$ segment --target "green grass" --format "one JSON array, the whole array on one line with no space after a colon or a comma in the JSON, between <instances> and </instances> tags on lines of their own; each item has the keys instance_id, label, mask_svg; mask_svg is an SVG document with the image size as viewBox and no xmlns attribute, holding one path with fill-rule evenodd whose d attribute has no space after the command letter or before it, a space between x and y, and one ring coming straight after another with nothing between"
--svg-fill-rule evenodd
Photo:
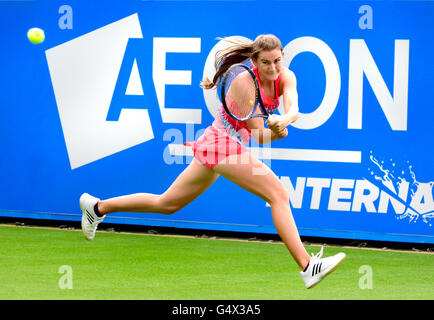
<instances>
[{"instance_id":1,"label":"green grass","mask_svg":"<svg viewBox=\"0 0 434 320\"><path fill-rule=\"evenodd\" d=\"M305 290L298 268L282 243L255 242L147 235L98 232L94 241L86 241L80 231L9 226L0 226L0 299L147 299L169 300L176 299L198 300L245 299L285 300L290 299L434 299L434 255L424 253L370 250L354 248L324 247L325 257L344 250L348 257L335 272L313 289ZM359 289L359 279L365 275L358 272L361 265L369 265L372 269L372 289ZM72 289L59 289L59 280L64 275L59 273L59 268L64 265L70 266L72 270ZM308 252L318 252L319 246L307 246Z\"/></svg>"}]
</instances>

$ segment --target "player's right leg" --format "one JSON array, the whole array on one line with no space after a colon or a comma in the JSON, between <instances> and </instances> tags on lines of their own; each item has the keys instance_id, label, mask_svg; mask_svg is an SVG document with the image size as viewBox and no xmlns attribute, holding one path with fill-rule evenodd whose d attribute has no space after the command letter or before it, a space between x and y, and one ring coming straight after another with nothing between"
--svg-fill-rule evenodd
<instances>
[{"instance_id":1,"label":"player's right leg","mask_svg":"<svg viewBox=\"0 0 434 320\"><path fill-rule=\"evenodd\" d=\"M167 190L161 195L146 193L140 193L123 196L118 197L101 201L98 204L99 211L103 215L115 212L145 212L154 213L171 214L181 209L196 198L215 182L219 175L200 163L194 158L189 166L181 173Z\"/></svg>"},{"instance_id":2,"label":"player's right leg","mask_svg":"<svg viewBox=\"0 0 434 320\"><path fill-rule=\"evenodd\" d=\"M93 197L87 194L83 194L80 199L80 206L83 213L82 224L82 229L85 236L89 241L93 239L98 225L106 214L117 212L143 212L167 214L171 214L181 209L194 200L216 181L220 174L215 172L193 159L189 166L182 172L168 189L162 194L140 193L122 196L104 200Z\"/></svg>"}]
</instances>

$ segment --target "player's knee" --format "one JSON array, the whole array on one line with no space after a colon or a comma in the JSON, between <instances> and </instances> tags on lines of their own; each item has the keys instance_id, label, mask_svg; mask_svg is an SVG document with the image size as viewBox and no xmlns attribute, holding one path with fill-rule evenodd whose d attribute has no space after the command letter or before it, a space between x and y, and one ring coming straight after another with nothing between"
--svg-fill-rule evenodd
<instances>
[{"instance_id":1,"label":"player's knee","mask_svg":"<svg viewBox=\"0 0 434 320\"><path fill-rule=\"evenodd\" d=\"M175 213L181 209L179 206L168 204L167 203L159 206L159 212L166 215L171 215Z\"/></svg>"},{"instance_id":2,"label":"player's knee","mask_svg":"<svg viewBox=\"0 0 434 320\"><path fill-rule=\"evenodd\" d=\"M172 203L169 201L167 201L163 194L158 199L158 203L157 207L160 209L158 211L163 214L170 215L175 213L181 209L182 209L182 206Z\"/></svg>"},{"instance_id":3,"label":"player's knee","mask_svg":"<svg viewBox=\"0 0 434 320\"><path fill-rule=\"evenodd\" d=\"M289 201L289 193L287 189L282 185L278 186L280 187L274 189L273 192L272 198L270 199L272 203L288 203Z\"/></svg>"},{"instance_id":4,"label":"player's knee","mask_svg":"<svg viewBox=\"0 0 434 320\"><path fill-rule=\"evenodd\" d=\"M163 208L162 213L167 215L171 215L175 213L181 209L181 207L174 205L168 205Z\"/></svg>"}]
</instances>

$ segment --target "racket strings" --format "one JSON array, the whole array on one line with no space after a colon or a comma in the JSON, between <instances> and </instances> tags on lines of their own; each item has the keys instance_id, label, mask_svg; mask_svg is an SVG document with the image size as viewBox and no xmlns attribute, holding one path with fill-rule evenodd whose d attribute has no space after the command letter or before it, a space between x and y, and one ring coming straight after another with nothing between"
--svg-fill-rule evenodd
<instances>
[{"instance_id":1,"label":"racket strings","mask_svg":"<svg viewBox=\"0 0 434 320\"><path fill-rule=\"evenodd\" d=\"M242 67L236 67L229 69L225 77L229 78L226 80L225 101L230 113L236 118L241 119L246 119L250 117L254 111L258 99L257 95L257 91L254 79L252 77L246 69Z\"/></svg>"}]
</instances>

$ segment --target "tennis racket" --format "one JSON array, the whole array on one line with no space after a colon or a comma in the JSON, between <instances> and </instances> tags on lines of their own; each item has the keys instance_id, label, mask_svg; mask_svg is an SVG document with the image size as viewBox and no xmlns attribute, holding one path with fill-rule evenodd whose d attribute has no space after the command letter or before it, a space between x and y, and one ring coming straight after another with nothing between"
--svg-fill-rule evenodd
<instances>
[{"instance_id":1,"label":"tennis racket","mask_svg":"<svg viewBox=\"0 0 434 320\"><path fill-rule=\"evenodd\" d=\"M247 65L241 64L234 64L226 72L223 77L221 89L221 97L223 106L228 115L237 120L244 121L256 117L261 117L268 120L269 114L264 106L260 93L258 81L254 73Z\"/></svg>"}]
</instances>

